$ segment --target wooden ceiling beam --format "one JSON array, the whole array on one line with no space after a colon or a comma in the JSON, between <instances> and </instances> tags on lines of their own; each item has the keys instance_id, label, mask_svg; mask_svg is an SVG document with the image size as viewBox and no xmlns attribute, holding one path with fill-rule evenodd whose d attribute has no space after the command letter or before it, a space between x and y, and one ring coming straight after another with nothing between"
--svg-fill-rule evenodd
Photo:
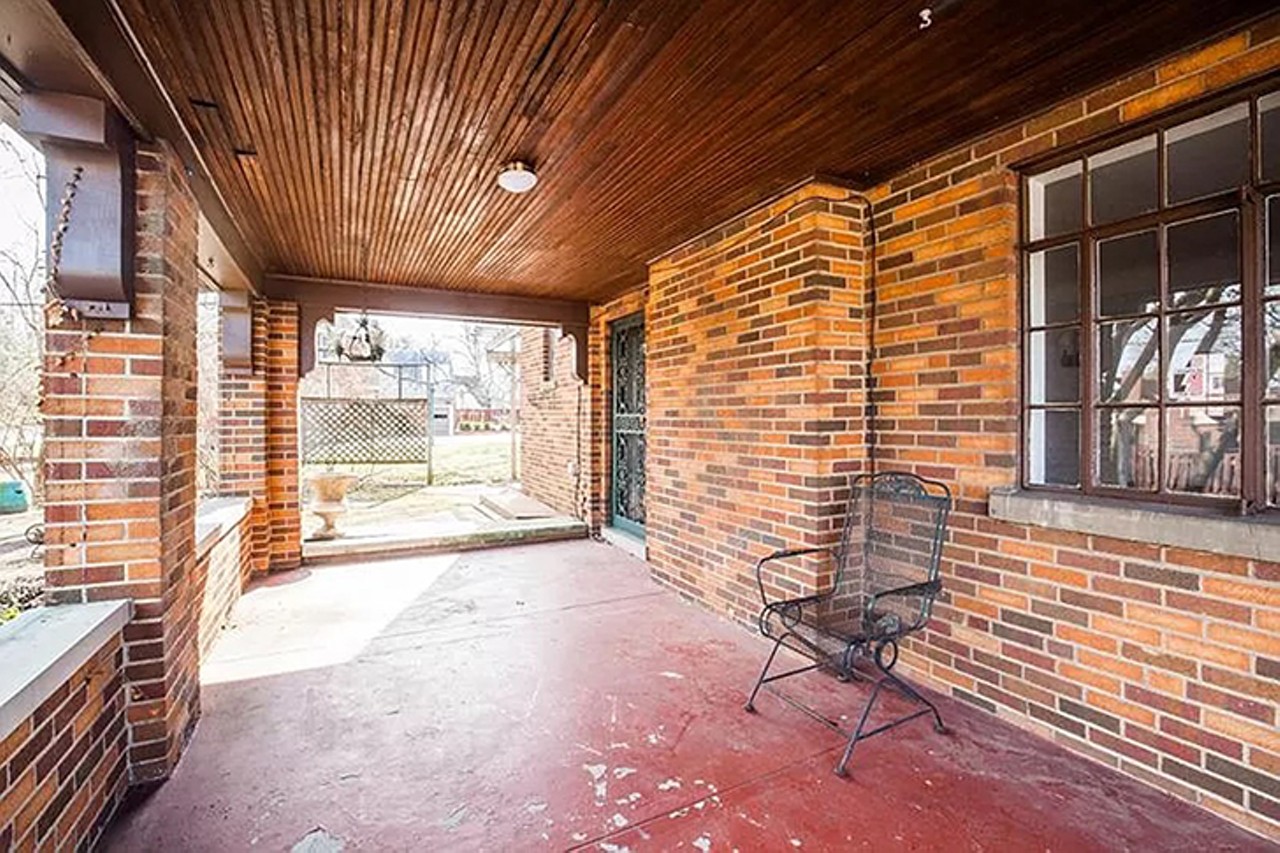
<instances>
[{"instance_id":1,"label":"wooden ceiling beam","mask_svg":"<svg viewBox=\"0 0 1280 853\"><path fill-rule=\"evenodd\" d=\"M185 165L198 206L253 287L260 288L264 262L243 231L239 220L232 212L187 126L141 50L137 40L114 0L37 0L51 8L73 36L97 75L109 83L112 100L142 138L163 138L172 145Z\"/></svg>"},{"instance_id":2,"label":"wooden ceiling beam","mask_svg":"<svg viewBox=\"0 0 1280 853\"><path fill-rule=\"evenodd\" d=\"M323 319L332 320L338 312L362 312L555 327L576 338L578 377L586 377L587 342L586 337L589 320L589 303L581 301L440 289L422 286L391 286L370 282L269 274L265 280L264 293L268 298L296 302L300 309L299 372L304 375L315 366L315 324Z\"/></svg>"}]
</instances>

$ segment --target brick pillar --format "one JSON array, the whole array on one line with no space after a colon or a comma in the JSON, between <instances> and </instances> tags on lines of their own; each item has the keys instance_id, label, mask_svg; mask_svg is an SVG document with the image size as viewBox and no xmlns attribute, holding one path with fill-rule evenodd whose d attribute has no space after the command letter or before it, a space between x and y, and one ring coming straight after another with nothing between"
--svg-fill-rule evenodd
<instances>
[{"instance_id":1,"label":"brick pillar","mask_svg":"<svg viewBox=\"0 0 1280 853\"><path fill-rule=\"evenodd\" d=\"M252 500L250 515L249 569L254 575L267 571L270 557L270 517L267 495L268 486L267 465L267 398L268 306L266 300L255 300L252 305L251 335L252 345L251 364L247 367L223 366L220 378L220 484L222 494L249 496Z\"/></svg>"},{"instance_id":2,"label":"brick pillar","mask_svg":"<svg viewBox=\"0 0 1280 853\"><path fill-rule=\"evenodd\" d=\"M301 521L299 493L298 412L298 371L299 311L296 303L273 301L267 303L266 355L267 425L267 496L270 534L269 545L269 567L273 570L293 568L301 563Z\"/></svg>"},{"instance_id":3,"label":"brick pillar","mask_svg":"<svg viewBox=\"0 0 1280 853\"><path fill-rule=\"evenodd\" d=\"M757 558L778 547L835 545L844 519L850 476L867 470L869 461L866 416L867 321L864 264L864 207L854 192L817 181L759 207L672 252L651 264L646 309L647 407L647 547L655 578L738 618L753 620L760 605L752 566ZM826 585L831 561L820 559L784 566L765 579L780 593L797 596Z\"/></svg>"},{"instance_id":4,"label":"brick pillar","mask_svg":"<svg viewBox=\"0 0 1280 853\"><path fill-rule=\"evenodd\" d=\"M195 606L200 594L191 580L194 566L196 368L196 208L180 161L164 143L138 148L136 293L133 317L127 321L66 321L47 329L44 414L46 419L46 578L54 604L129 598L134 602L134 620L125 630L130 774L132 782L164 778L173 768L199 711ZM77 227L73 207L69 228Z\"/></svg>"}]
</instances>

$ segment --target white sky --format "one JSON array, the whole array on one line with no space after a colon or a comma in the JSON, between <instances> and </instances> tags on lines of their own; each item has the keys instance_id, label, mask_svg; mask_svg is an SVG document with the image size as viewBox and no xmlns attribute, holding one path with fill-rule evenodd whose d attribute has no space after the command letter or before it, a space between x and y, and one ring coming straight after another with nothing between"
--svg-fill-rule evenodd
<instances>
[{"instance_id":1,"label":"white sky","mask_svg":"<svg viewBox=\"0 0 1280 853\"><path fill-rule=\"evenodd\" d=\"M6 124L0 121L0 140L15 145L17 153L7 145L0 145L0 263L9 263L4 256L10 253L19 258L34 260L44 251L44 213L42 199L31 183L29 174L32 169L43 172L43 160L38 151Z\"/></svg>"}]
</instances>

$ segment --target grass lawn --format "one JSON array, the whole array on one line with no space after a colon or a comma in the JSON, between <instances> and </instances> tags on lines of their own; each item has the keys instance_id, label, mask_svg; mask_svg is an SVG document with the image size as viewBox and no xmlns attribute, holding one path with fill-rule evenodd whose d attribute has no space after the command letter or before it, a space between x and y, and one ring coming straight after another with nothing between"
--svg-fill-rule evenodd
<instances>
[{"instance_id":1,"label":"grass lawn","mask_svg":"<svg viewBox=\"0 0 1280 853\"><path fill-rule=\"evenodd\" d=\"M503 484L511 481L511 433L465 433L457 435L437 438L434 445L434 485L442 486L476 484ZM361 478L348 494L353 501L386 501L427 484L428 466L424 463L407 464L305 465L302 475L304 487L308 474L330 468L339 472L353 474Z\"/></svg>"}]
</instances>

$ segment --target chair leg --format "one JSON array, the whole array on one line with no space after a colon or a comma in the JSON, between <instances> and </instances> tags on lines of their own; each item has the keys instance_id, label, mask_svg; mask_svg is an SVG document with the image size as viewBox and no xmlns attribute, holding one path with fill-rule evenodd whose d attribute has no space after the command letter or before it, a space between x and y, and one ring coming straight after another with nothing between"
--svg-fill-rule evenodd
<instances>
[{"instance_id":1,"label":"chair leg","mask_svg":"<svg viewBox=\"0 0 1280 853\"><path fill-rule=\"evenodd\" d=\"M935 704L926 698L907 682L885 669L884 674L904 695L913 700L928 707L934 719L934 727L936 732L943 733L947 731L946 727Z\"/></svg>"},{"instance_id":2,"label":"chair leg","mask_svg":"<svg viewBox=\"0 0 1280 853\"><path fill-rule=\"evenodd\" d=\"M874 686L871 694L863 710L856 728L850 736L842 756L835 769L836 774L843 777L847 775L847 766L857 742L862 738L862 734L873 706L884 683L884 680L878 680Z\"/></svg>"},{"instance_id":3,"label":"chair leg","mask_svg":"<svg viewBox=\"0 0 1280 853\"><path fill-rule=\"evenodd\" d=\"M774 648L770 653L767 659L756 683L744 707L745 710L751 713L756 713L754 701L782 644L784 637L776 639Z\"/></svg>"}]
</instances>

